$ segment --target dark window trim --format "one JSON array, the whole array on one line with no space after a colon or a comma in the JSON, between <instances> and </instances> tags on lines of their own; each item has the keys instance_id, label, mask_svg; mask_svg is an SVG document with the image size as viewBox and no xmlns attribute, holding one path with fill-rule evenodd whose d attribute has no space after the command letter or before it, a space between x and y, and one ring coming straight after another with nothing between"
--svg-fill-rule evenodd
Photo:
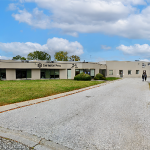
<instances>
[{"instance_id":1,"label":"dark window trim","mask_svg":"<svg viewBox=\"0 0 150 150\"><path fill-rule=\"evenodd\" d=\"M80 73L80 70L84 70L82 71L85 72L85 70L90 70L90 74L89 75L91 74L91 70L94 70L94 76L90 76L93 77L95 76L95 69L75 69L75 77L76 75L76 70L79 70ZM87 72L86 74L88 74Z\"/></svg>"},{"instance_id":2,"label":"dark window trim","mask_svg":"<svg viewBox=\"0 0 150 150\"><path fill-rule=\"evenodd\" d=\"M26 79L27 80L32 78L32 69L17 69L15 70L16 74L16 79ZM25 70L26 72L26 78L17 78L17 70L22 70L20 71ZM31 70L31 78L27 78L27 70ZM22 77L22 72L21 75Z\"/></svg>"},{"instance_id":3,"label":"dark window trim","mask_svg":"<svg viewBox=\"0 0 150 150\"><path fill-rule=\"evenodd\" d=\"M60 70L59 69L40 69L40 79L60 79ZM44 70L44 74L45 72L45 70L50 70L48 71L53 70L54 70L54 78L41 78L41 71ZM58 70L59 72L59 78L55 78L55 70ZM51 74L50 75L51 77Z\"/></svg>"},{"instance_id":4,"label":"dark window trim","mask_svg":"<svg viewBox=\"0 0 150 150\"><path fill-rule=\"evenodd\" d=\"M133 75L132 74L132 70L128 70L128 75ZM129 73L130 71L130 74Z\"/></svg>"},{"instance_id":5,"label":"dark window trim","mask_svg":"<svg viewBox=\"0 0 150 150\"><path fill-rule=\"evenodd\" d=\"M137 70L139 75L139 73L141 71L138 70L137 69L136 72L137 75Z\"/></svg>"},{"instance_id":6,"label":"dark window trim","mask_svg":"<svg viewBox=\"0 0 150 150\"><path fill-rule=\"evenodd\" d=\"M5 80L6 78L6 68L1 68L0 71L0 79ZM1 78L1 70L5 70L5 78Z\"/></svg>"}]
</instances>

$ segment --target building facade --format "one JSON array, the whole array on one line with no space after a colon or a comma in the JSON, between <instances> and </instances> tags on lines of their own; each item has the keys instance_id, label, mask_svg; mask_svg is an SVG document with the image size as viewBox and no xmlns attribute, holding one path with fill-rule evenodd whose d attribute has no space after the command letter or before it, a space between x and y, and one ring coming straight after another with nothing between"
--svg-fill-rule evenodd
<instances>
[{"instance_id":1,"label":"building facade","mask_svg":"<svg viewBox=\"0 0 150 150\"><path fill-rule=\"evenodd\" d=\"M106 77L140 77L145 70L148 76L150 75L150 63L146 62L138 61L133 62L129 61L110 61L95 63L97 62L76 62L72 61L72 62L68 61L64 62L46 61L27 61L21 60L17 61L13 60L0 60L0 78L3 80L11 80L30 79L28 80L34 79L32 80L39 79L74 79L74 76L78 74L83 72L90 75L93 79L97 73L101 73Z\"/></svg>"},{"instance_id":2,"label":"building facade","mask_svg":"<svg viewBox=\"0 0 150 150\"><path fill-rule=\"evenodd\" d=\"M107 72L107 77L124 77L126 78L131 77L129 78L134 77L132 78L140 77L141 79L143 72L144 71L145 71L148 77L149 75L150 77L150 62L138 61L108 61L106 62L107 70L106 68Z\"/></svg>"},{"instance_id":3,"label":"building facade","mask_svg":"<svg viewBox=\"0 0 150 150\"><path fill-rule=\"evenodd\" d=\"M94 78L95 74L99 73L99 70L100 68L105 69L107 65L103 64L103 65L97 63L87 62L69 62L71 61L65 62L58 62L50 61L52 62L44 61L25 61L5 60L0 60L0 75L1 79L6 80L28 79L74 79L74 76L82 72L84 72L87 74L91 75L92 78Z\"/></svg>"}]
</instances>

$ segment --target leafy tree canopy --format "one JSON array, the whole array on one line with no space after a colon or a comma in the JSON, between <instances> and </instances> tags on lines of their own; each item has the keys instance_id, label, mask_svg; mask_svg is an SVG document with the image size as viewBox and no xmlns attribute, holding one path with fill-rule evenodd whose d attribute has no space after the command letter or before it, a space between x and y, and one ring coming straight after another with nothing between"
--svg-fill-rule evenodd
<instances>
[{"instance_id":1,"label":"leafy tree canopy","mask_svg":"<svg viewBox=\"0 0 150 150\"><path fill-rule=\"evenodd\" d=\"M26 60L26 58L19 55L18 55L14 57L13 56L12 60Z\"/></svg>"},{"instance_id":2,"label":"leafy tree canopy","mask_svg":"<svg viewBox=\"0 0 150 150\"><path fill-rule=\"evenodd\" d=\"M51 60L51 56L47 53L42 51L35 51L33 52L28 54L27 59L30 60L49 60L50 61Z\"/></svg>"},{"instance_id":3,"label":"leafy tree canopy","mask_svg":"<svg viewBox=\"0 0 150 150\"><path fill-rule=\"evenodd\" d=\"M56 52L54 56L55 60L58 61L68 61L68 55L67 57L68 52L60 51L58 52Z\"/></svg>"},{"instance_id":4,"label":"leafy tree canopy","mask_svg":"<svg viewBox=\"0 0 150 150\"><path fill-rule=\"evenodd\" d=\"M73 55L69 57L70 60L75 61L80 61L80 57L75 55Z\"/></svg>"},{"instance_id":5,"label":"leafy tree canopy","mask_svg":"<svg viewBox=\"0 0 150 150\"><path fill-rule=\"evenodd\" d=\"M21 60L26 60L26 58L25 57L21 57L20 61Z\"/></svg>"}]
</instances>

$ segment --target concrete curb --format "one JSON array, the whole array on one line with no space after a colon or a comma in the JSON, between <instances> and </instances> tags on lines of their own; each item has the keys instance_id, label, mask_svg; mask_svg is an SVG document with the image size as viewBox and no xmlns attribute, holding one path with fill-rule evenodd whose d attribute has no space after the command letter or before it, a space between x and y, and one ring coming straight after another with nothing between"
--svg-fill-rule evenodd
<instances>
[{"instance_id":1,"label":"concrete curb","mask_svg":"<svg viewBox=\"0 0 150 150\"><path fill-rule=\"evenodd\" d=\"M81 92L85 91L86 90L87 90L101 86L111 83L113 83L117 81L123 80L124 79L120 79L112 81L107 81L104 83L99 84L92 86L80 89L67 92L54 95L46 97L36 99L32 100L24 101L25 102L20 102L12 104L1 106L0 107L0 113L6 112L12 110L28 106L41 103L44 102L56 99L67 96Z\"/></svg>"},{"instance_id":2,"label":"concrete curb","mask_svg":"<svg viewBox=\"0 0 150 150\"><path fill-rule=\"evenodd\" d=\"M38 150L72 150L68 148L59 144L55 143L51 141L47 141L46 139L41 138L34 135L33 135L19 131L6 129L0 127L0 137L9 139L27 146L30 148Z\"/></svg>"}]
</instances>

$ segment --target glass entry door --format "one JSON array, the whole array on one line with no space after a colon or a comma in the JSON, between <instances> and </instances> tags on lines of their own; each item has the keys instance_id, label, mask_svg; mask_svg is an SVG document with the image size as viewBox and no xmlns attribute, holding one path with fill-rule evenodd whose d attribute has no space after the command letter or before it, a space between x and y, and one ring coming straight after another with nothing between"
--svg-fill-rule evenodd
<instances>
[{"instance_id":1,"label":"glass entry door","mask_svg":"<svg viewBox=\"0 0 150 150\"><path fill-rule=\"evenodd\" d=\"M105 77L106 77L106 69L100 69L99 72L100 73Z\"/></svg>"},{"instance_id":2,"label":"glass entry door","mask_svg":"<svg viewBox=\"0 0 150 150\"><path fill-rule=\"evenodd\" d=\"M71 69L68 69L67 72L67 79L71 79Z\"/></svg>"},{"instance_id":3,"label":"glass entry door","mask_svg":"<svg viewBox=\"0 0 150 150\"><path fill-rule=\"evenodd\" d=\"M119 70L119 73L120 77L123 77L123 70Z\"/></svg>"}]
</instances>

